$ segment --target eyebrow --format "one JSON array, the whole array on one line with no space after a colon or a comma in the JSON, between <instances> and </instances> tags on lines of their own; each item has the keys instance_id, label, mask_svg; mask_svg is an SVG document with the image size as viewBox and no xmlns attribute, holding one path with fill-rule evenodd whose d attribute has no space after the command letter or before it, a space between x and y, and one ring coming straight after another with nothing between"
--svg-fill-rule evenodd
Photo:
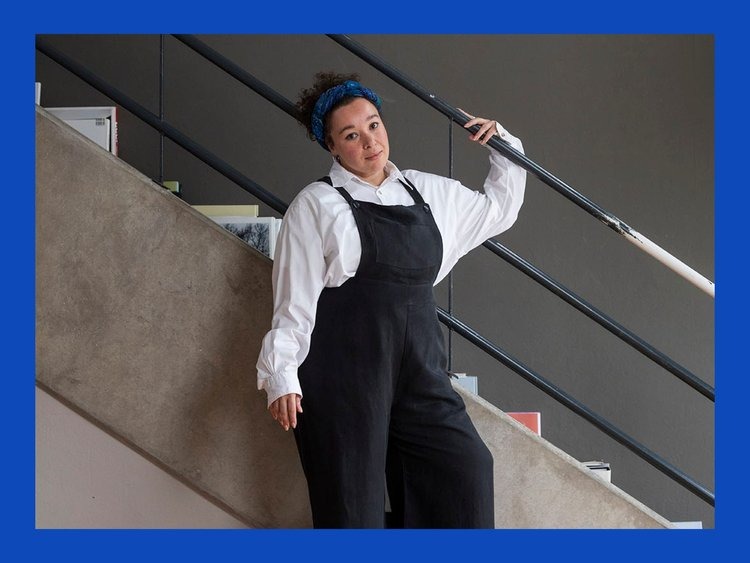
<instances>
[{"instance_id":1,"label":"eyebrow","mask_svg":"<svg viewBox=\"0 0 750 563\"><path fill-rule=\"evenodd\" d=\"M379 118L379 114L376 113L371 115L366 118L366 121L370 121L375 118ZM348 125L344 127L337 133L339 134L343 133L346 129L354 128L354 125Z\"/></svg>"}]
</instances>

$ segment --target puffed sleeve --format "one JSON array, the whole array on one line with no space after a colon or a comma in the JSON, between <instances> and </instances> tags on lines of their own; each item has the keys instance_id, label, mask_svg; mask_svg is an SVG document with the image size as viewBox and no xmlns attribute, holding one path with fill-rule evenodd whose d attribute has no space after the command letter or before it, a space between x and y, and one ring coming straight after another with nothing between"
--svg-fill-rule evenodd
<instances>
[{"instance_id":1,"label":"puffed sleeve","mask_svg":"<svg viewBox=\"0 0 750 563\"><path fill-rule=\"evenodd\" d=\"M456 209L459 213L456 225L457 251L460 256L465 254L488 239L507 230L515 223L524 199L526 180L526 170L511 162L494 149L488 147L489 153L490 169L483 185L484 194L466 188L459 193L460 203ZM523 146L520 140L509 133L498 122L499 137L523 154Z\"/></svg>"},{"instance_id":2,"label":"puffed sleeve","mask_svg":"<svg viewBox=\"0 0 750 563\"><path fill-rule=\"evenodd\" d=\"M276 244L272 274L274 309L271 330L265 335L256 367L258 388L266 391L269 405L278 398L289 393L302 394L297 373L298 368L307 356L315 320L318 299L324 286L326 269L318 213L311 201L302 197L292 202L283 219Z\"/></svg>"},{"instance_id":3,"label":"puffed sleeve","mask_svg":"<svg viewBox=\"0 0 750 563\"><path fill-rule=\"evenodd\" d=\"M490 169L484 183L484 193L467 187L456 180L433 175L421 175L426 185L435 185L436 189L432 201L436 221L443 237L443 261L435 282L437 284L446 276L461 257L488 239L501 233L510 228L516 220L523 202L526 182L526 170L509 161L494 149L487 147L489 152ZM521 141L509 133L498 124L498 130L502 139L519 151L524 152Z\"/></svg>"}]
</instances>

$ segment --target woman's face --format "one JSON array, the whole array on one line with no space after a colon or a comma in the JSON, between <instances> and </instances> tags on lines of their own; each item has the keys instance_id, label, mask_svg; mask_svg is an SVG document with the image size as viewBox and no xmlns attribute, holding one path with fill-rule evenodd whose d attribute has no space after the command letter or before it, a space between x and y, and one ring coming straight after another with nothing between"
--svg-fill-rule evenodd
<instances>
[{"instance_id":1,"label":"woman's face","mask_svg":"<svg viewBox=\"0 0 750 563\"><path fill-rule=\"evenodd\" d=\"M338 156L343 167L360 178L374 185L380 185L386 177L384 169L389 157L389 149L388 136L377 109L372 103L364 98L357 97L351 102L332 111L329 116L328 126L329 132L329 148L333 156Z\"/></svg>"}]
</instances>

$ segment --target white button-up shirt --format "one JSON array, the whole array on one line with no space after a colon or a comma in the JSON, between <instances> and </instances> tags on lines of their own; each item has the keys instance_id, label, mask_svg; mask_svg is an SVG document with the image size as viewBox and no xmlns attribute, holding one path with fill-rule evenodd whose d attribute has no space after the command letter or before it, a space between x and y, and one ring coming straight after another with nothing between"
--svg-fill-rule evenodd
<instances>
[{"instance_id":1,"label":"white button-up shirt","mask_svg":"<svg viewBox=\"0 0 750 563\"><path fill-rule=\"evenodd\" d=\"M316 181L306 186L292 201L283 219L276 243L272 274L274 301L272 328L264 337L257 365L258 388L267 391L268 405L287 393L302 394L296 371L308 354L320 294L324 287L337 287L356 274L361 256L360 238L350 206L338 191L325 182ZM411 205L415 202L398 179L409 178L429 206L442 238L443 248L442 263L434 284L443 279L462 256L488 239L510 228L516 219L524 197L527 172L490 148L490 169L484 183L484 193L469 189L456 180L413 170L400 171L391 161L386 164L386 180L378 187L361 180L334 161L329 174L334 186L343 186L354 199L384 205ZM500 137L522 153L522 142L498 125Z\"/></svg>"}]
</instances>

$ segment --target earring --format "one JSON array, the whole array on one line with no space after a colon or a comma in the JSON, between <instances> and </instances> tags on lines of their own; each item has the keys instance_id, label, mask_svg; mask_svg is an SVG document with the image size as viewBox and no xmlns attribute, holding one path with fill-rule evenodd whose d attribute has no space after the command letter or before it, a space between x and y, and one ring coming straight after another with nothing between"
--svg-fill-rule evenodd
<instances>
[{"instance_id":1,"label":"earring","mask_svg":"<svg viewBox=\"0 0 750 563\"><path fill-rule=\"evenodd\" d=\"M340 164L341 162L340 156L339 155L335 155L334 158L336 162Z\"/></svg>"}]
</instances>

